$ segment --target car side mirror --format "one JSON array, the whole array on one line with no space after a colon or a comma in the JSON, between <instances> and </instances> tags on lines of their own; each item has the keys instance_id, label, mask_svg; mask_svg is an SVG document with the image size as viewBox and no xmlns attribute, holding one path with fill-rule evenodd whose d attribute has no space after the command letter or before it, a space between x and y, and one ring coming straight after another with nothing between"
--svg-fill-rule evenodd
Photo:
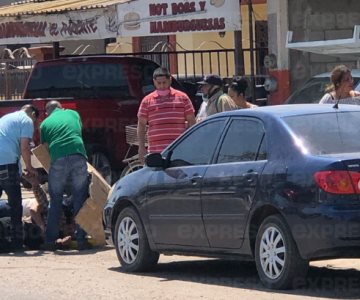
<instances>
[{"instance_id":1,"label":"car side mirror","mask_svg":"<svg viewBox=\"0 0 360 300\"><path fill-rule=\"evenodd\" d=\"M161 155L160 153L151 153L147 155L146 154L145 160L145 164L149 167L164 168L165 162L165 161Z\"/></svg>"}]
</instances>

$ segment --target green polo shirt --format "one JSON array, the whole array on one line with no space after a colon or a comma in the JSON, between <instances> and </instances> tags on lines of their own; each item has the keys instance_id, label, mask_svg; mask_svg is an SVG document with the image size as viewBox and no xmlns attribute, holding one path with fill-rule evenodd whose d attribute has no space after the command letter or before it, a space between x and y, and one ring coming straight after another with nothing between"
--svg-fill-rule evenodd
<instances>
[{"instance_id":1,"label":"green polo shirt","mask_svg":"<svg viewBox=\"0 0 360 300\"><path fill-rule=\"evenodd\" d=\"M87 158L82 136L82 123L79 114L73 110L56 108L42 123L40 127L41 137L42 143L47 143L49 147L50 157L52 162L59 158L75 154L80 154Z\"/></svg>"}]
</instances>

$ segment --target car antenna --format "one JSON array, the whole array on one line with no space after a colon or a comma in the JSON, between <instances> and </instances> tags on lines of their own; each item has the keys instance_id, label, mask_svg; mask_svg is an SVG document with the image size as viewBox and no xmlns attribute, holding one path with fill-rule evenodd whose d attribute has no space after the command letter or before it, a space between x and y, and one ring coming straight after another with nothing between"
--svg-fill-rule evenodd
<instances>
[{"instance_id":1,"label":"car antenna","mask_svg":"<svg viewBox=\"0 0 360 300\"><path fill-rule=\"evenodd\" d=\"M334 109L338 109L339 107L338 106L340 99L338 99L334 105L333 107Z\"/></svg>"}]
</instances>

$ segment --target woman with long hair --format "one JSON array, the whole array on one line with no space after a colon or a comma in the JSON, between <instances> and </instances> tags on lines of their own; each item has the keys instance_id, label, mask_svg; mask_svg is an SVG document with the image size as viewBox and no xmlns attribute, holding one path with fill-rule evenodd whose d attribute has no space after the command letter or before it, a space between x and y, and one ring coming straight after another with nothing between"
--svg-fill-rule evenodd
<instances>
[{"instance_id":1,"label":"woman with long hair","mask_svg":"<svg viewBox=\"0 0 360 300\"><path fill-rule=\"evenodd\" d=\"M335 103L339 102L345 104L355 104L360 105L360 98L355 98L360 96L360 92L353 90L353 80L350 69L344 65L338 65L332 70L331 75L331 82L330 86L326 89L326 93L320 101L320 104Z\"/></svg>"}]
</instances>

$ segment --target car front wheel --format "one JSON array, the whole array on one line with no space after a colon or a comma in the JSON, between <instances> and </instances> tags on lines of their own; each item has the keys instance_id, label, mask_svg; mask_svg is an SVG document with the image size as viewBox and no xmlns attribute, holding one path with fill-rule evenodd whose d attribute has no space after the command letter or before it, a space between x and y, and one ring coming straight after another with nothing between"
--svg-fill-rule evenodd
<instances>
[{"instance_id":1,"label":"car front wheel","mask_svg":"<svg viewBox=\"0 0 360 300\"><path fill-rule=\"evenodd\" d=\"M135 209L131 207L126 207L119 215L115 226L114 239L116 248L117 256L124 270L130 272L137 272L149 270L158 262L159 257L159 253L152 251L149 246L147 236L139 216Z\"/></svg>"},{"instance_id":2,"label":"car front wheel","mask_svg":"<svg viewBox=\"0 0 360 300\"><path fill-rule=\"evenodd\" d=\"M280 215L273 215L266 218L262 223L257 234L255 249L255 257L257 270L261 281L267 288L276 289L284 289L293 288L304 282L305 277L308 269L308 261L301 258L288 226L284 220Z\"/></svg>"}]
</instances>

